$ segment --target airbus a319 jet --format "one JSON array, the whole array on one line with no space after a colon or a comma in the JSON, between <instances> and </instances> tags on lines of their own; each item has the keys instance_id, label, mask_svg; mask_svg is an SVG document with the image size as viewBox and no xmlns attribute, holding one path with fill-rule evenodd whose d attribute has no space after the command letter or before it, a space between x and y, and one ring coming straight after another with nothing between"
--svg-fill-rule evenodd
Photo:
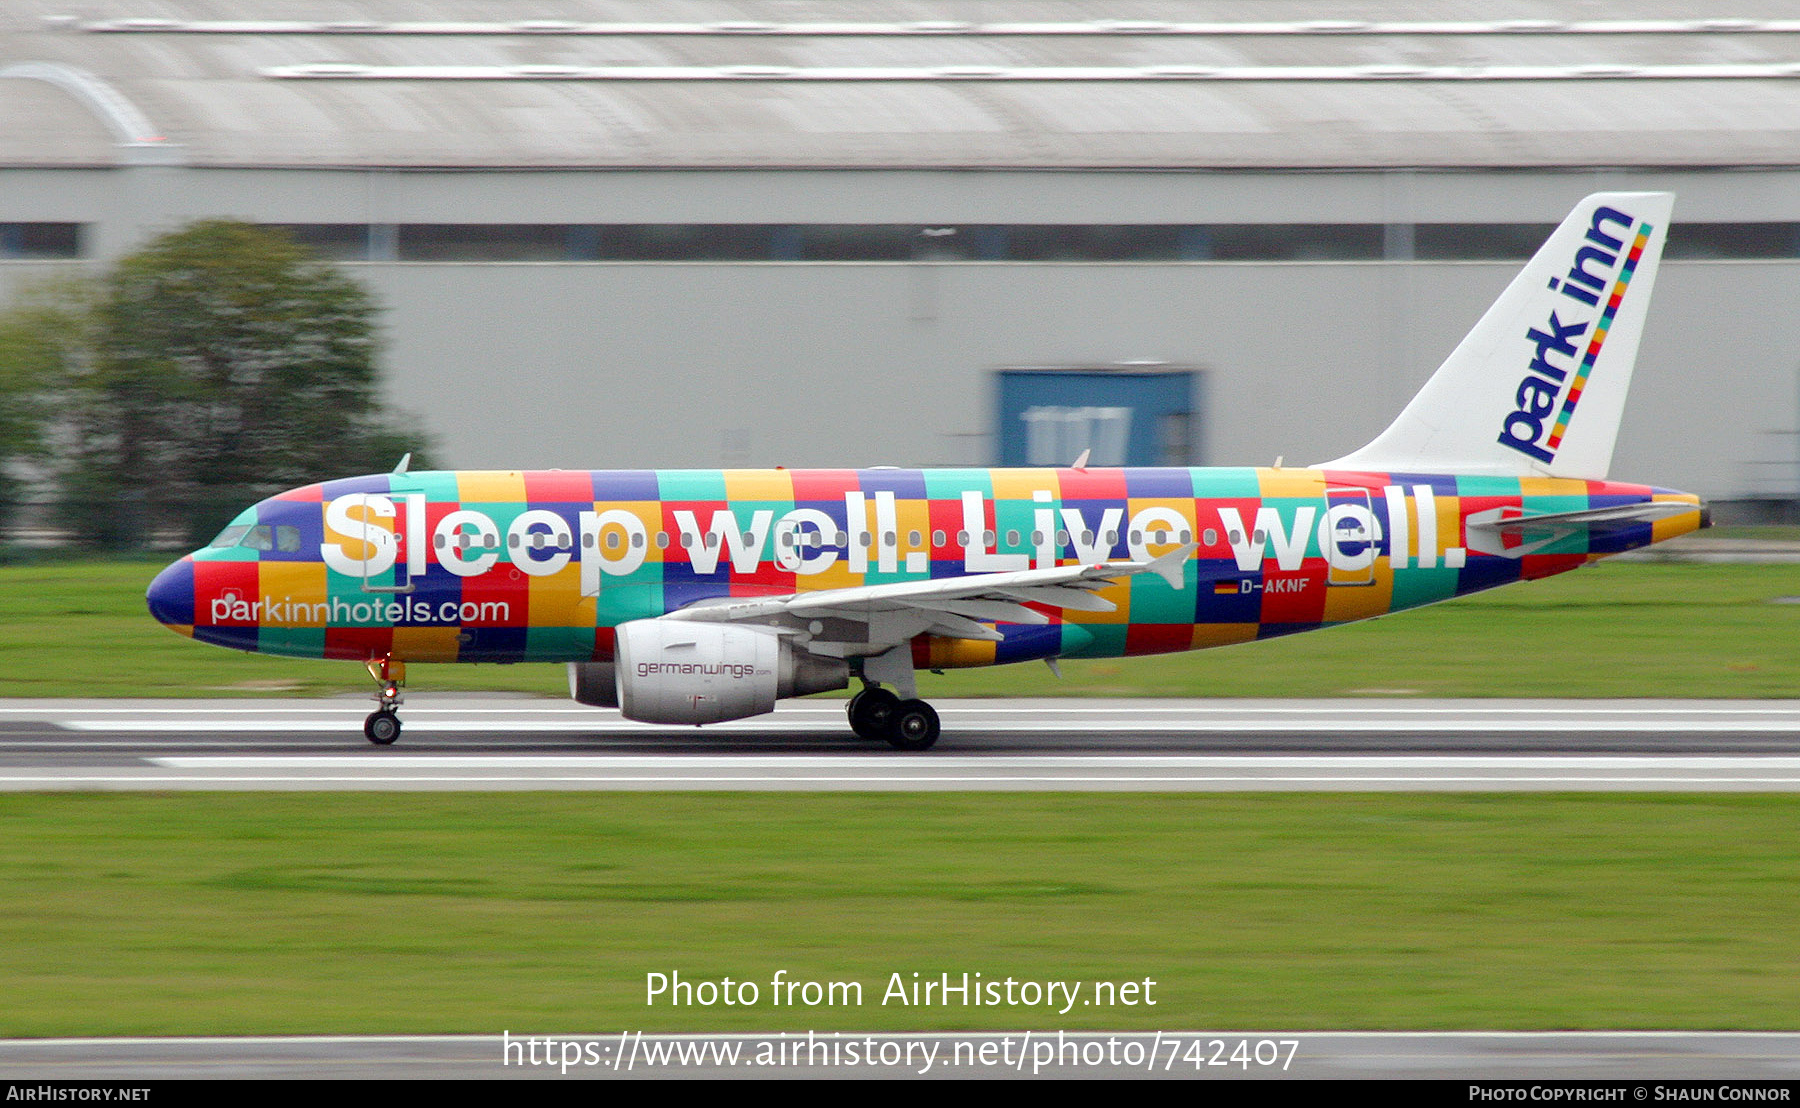
<instances>
[{"instance_id":1,"label":"airbus a319 jet","mask_svg":"<svg viewBox=\"0 0 1800 1108\"><path fill-rule=\"evenodd\" d=\"M771 712L779 699L861 686L846 708L855 735L918 751L938 740L939 716L917 693L918 670L1189 651L1325 628L1565 571L1707 525L1698 496L1607 479L1610 461L1673 204L1668 193L1606 193L1582 200L1386 431L1347 457L1308 467L955 469L406 472L331 480L282 493L246 509L210 544L161 571L147 591L150 612L180 635L239 650L364 663L378 687L364 735L377 745L395 742L408 663L565 663L575 700L656 724L707 724Z\"/></svg>"}]
</instances>

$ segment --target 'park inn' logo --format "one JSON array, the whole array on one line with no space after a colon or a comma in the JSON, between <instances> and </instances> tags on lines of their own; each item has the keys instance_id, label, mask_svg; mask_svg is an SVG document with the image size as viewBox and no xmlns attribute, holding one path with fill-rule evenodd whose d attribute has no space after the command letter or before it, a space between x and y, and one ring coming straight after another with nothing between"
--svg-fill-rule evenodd
<instances>
[{"instance_id":1,"label":"'park inn' logo","mask_svg":"<svg viewBox=\"0 0 1800 1108\"><path fill-rule=\"evenodd\" d=\"M1583 244L1564 278L1551 278L1547 286L1579 305L1603 308L1584 353L1579 345L1593 321L1582 317L1565 321L1560 313L1588 315L1582 308L1554 308L1544 323L1530 327L1524 334L1533 354L1514 395L1514 409L1505 416L1497 442L1548 465L1554 459L1651 230L1647 224L1639 229L1621 270L1620 256L1627 253L1625 241L1604 229L1611 223L1630 235L1636 219L1604 205L1596 210Z\"/></svg>"}]
</instances>

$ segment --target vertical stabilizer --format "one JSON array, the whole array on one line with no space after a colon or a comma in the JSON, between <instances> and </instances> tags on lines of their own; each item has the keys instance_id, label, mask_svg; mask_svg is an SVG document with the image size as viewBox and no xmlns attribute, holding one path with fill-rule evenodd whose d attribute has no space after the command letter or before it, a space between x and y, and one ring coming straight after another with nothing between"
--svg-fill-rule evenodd
<instances>
[{"instance_id":1,"label":"vertical stabilizer","mask_svg":"<svg viewBox=\"0 0 1800 1108\"><path fill-rule=\"evenodd\" d=\"M1588 196L1571 213L1386 431L1364 448L1322 467L1387 471L1492 474L1603 479L1607 474L1674 200L1669 193L1602 193Z\"/></svg>"}]
</instances>

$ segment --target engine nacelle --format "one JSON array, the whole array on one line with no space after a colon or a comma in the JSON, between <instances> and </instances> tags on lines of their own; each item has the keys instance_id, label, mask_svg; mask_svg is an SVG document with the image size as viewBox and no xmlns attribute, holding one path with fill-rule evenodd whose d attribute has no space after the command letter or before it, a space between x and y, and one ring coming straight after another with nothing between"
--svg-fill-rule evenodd
<instances>
[{"instance_id":1,"label":"engine nacelle","mask_svg":"<svg viewBox=\"0 0 1800 1108\"><path fill-rule=\"evenodd\" d=\"M659 620L640 620L619 625L615 641L617 701L625 718L652 723L705 724L771 712L777 699L848 687L849 669L845 661L796 653L787 638L762 628Z\"/></svg>"},{"instance_id":2,"label":"engine nacelle","mask_svg":"<svg viewBox=\"0 0 1800 1108\"><path fill-rule=\"evenodd\" d=\"M568 669L570 695L572 699L581 704L615 709L619 705L615 672L617 666L612 662L569 662Z\"/></svg>"}]
</instances>

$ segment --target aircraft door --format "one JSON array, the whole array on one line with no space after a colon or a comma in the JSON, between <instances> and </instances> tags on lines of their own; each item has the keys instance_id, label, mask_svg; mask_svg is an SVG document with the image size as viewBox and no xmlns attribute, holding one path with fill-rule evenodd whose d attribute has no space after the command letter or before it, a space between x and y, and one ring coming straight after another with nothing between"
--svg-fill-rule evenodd
<instances>
[{"instance_id":1,"label":"aircraft door","mask_svg":"<svg viewBox=\"0 0 1800 1108\"><path fill-rule=\"evenodd\" d=\"M364 543L362 591L368 593L393 594L411 594L416 588L415 579L424 576L427 547L426 530L426 497L424 493L407 493L389 498L394 506L393 537L395 545L392 563L392 585L374 583L385 571L378 572L374 560L386 561L374 543Z\"/></svg>"},{"instance_id":2,"label":"aircraft door","mask_svg":"<svg viewBox=\"0 0 1800 1108\"><path fill-rule=\"evenodd\" d=\"M1320 546L1328 565L1327 584L1334 587L1361 587L1375 584L1375 563L1381 537L1379 524L1373 513L1369 491L1364 488L1333 488L1327 490L1327 509L1320 525Z\"/></svg>"}]
</instances>

